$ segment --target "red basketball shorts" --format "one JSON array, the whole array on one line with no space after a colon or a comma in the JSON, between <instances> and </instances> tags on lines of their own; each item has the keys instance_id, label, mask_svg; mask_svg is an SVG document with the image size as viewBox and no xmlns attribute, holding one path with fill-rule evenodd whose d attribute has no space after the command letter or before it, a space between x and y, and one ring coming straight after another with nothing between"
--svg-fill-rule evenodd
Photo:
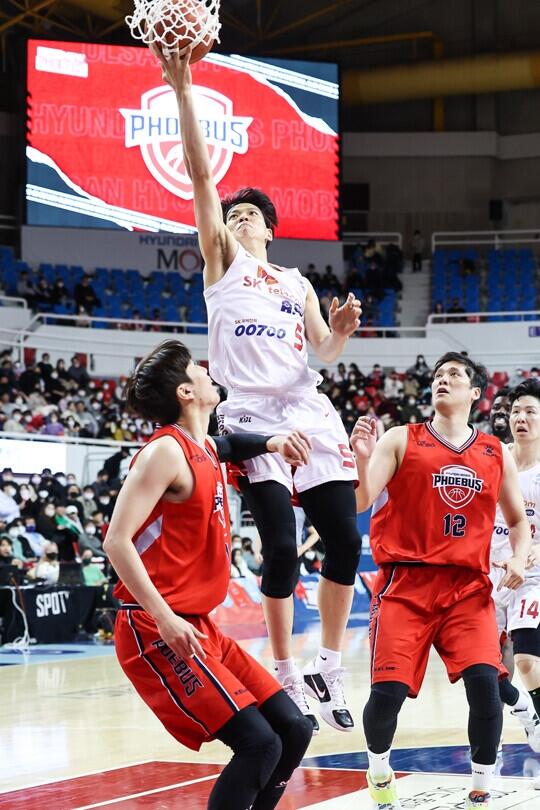
<instances>
[{"instance_id":1,"label":"red basketball shorts","mask_svg":"<svg viewBox=\"0 0 540 810\"><path fill-rule=\"evenodd\" d=\"M487 664L499 669L501 676L508 675L502 664L494 604L491 595L491 584L488 576L476 571L459 567L385 565L379 572L375 581L370 616L371 682L398 681L408 685L410 697L416 697L423 682L431 647L435 648L445 665L451 682L458 680L465 669L476 664Z\"/></svg>"},{"instance_id":2,"label":"red basketball shorts","mask_svg":"<svg viewBox=\"0 0 540 810\"><path fill-rule=\"evenodd\" d=\"M207 656L204 660L197 657L181 659L161 639L154 620L143 610L123 609L118 612L115 629L115 641L117 657L123 670L141 697L173 737L189 748L199 750L202 744L213 739L217 731L239 711L252 704L260 705L281 689L280 684L253 658L233 640L223 635L208 616L185 618L209 638L200 642Z\"/></svg>"}]
</instances>

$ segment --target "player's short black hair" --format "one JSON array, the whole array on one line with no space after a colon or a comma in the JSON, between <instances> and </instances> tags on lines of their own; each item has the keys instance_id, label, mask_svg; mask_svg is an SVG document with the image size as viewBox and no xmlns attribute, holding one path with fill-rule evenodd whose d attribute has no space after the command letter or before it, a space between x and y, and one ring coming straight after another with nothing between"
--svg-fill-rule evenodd
<instances>
[{"instance_id":1,"label":"player's short black hair","mask_svg":"<svg viewBox=\"0 0 540 810\"><path fill-rule=\"evenodd\" d=\"M260 210L263 216L266 226L271 229L273 234L278 225L278 216L274 205L270 198L264 192L259 189L250 187L246 187L238 190L231 194L224 197L221 201L224 221L226 221L229 210L235 206L243 203L252 204Z\"/></svg>"},{"instance_id":2,"label":"player's short black hair","mask_svg":"<svg viewBox=\"0 0 540 810\"><path fill-rule=\"evenodd\" d=\"M509 398L511 406L519 398L526 396L531 396L537 398L540 402L540 380L537 378L528 378L519 384L509 392Z\"/></svg>"},{"instance_id":3,"label":"player's short black hair","mask_svg":"<svg viewBox=\"0 0 540 810\"><path fill-rule=\"evenodd\" d=\"M187 372L187 367L192 359L189 351L185 345L179 341L170 339L161 343L149 354L141 360L125 385L124 396L128 410L154 422L164 425L173 423L180 418L181 408L176 395L176 389L183 383L188 383L192 381Z\"/></svg>"},{"instance_id":4,"label":"player's short black hair","mask_svg":"<svg viewBox=\"0 0 540 810\"><path fill-rule=\"evenodd\" d=\"M446 353L435 362L434 369L434 375L442 365L448 362L456 362L464 366L467 374L471 381L471 386L480 388L480 399L484 397L488 382L488 373L485 366L472 360L468 355L450 351Z\"/></svg>"},{"instance_id":5,"label":"player's short black hair","mask_svg":"<svg viewBox=\"0 0 540 810\"><path fill-rule=\"evenodd\" d=\"M493 401L498 398L503 398L508 397L511 391L510 387L506 386L502 386L504 387L499 388L494 395L493 400Z\"/></svg>"}]
</instances>

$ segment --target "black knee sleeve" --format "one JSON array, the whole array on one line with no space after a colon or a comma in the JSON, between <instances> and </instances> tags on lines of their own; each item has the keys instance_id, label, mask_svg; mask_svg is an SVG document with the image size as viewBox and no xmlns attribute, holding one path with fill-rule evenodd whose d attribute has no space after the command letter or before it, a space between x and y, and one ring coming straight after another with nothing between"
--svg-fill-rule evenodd
<instances>
[{"instance_id":1,"label":"black knee sleeve","mask_svg":"<svg viewBox=\"0 0 540 810\"><path fill-rule=\"evenodd\" d=\"M296 705L282 690L274 695L258 708L260 712L280 738L282 746L282 752L281 757L265 788L261 792L253 805L253 810L271 810L276 807L294 771L300 763L311 740L313 729L312 722L302 714Z\"/></svg>"},{"instance_id":2,"label":"black knee sleeve","mask_svg":"<svg viewBox=\"0 0 540 810\"><path fill-rule=\"evenodd\" d=\"M495 763L502 729L502 705L499 693L498 673L495 667L483 664L478 664L466 669L462 674L470 710L468 727L472 762L488 765Z\"/></svg>"},{"instance_id":3,"label":"black knee sleeve","mask_svg":"<svg viewBox=\"0 0 540 810\"><path fill-rule=\"evenodd\" d=\"M279 736L272 728L256 707L249 706L238 713L216 733L216 737L233 750L234 756L222 772L213 789L208 802L208 810L242 810L253 805L256 798L266 785L282 756L282 744Z\"/></svg>"},{"instance_id":4,"label":"black knee sleeve","mask_svg":"<svg viewBox=\"0 0 540 810\"><path fill-rule=\"evenodd\" d=\"M346 481L334 481L310 489L300 493L299 498L301 504L323 541L326 553L322 568L322 574L325 578L342 585L354 585L361 552L361 537L357 527L356 506L353 483Z\"/></svg>"},{"instance_id":5,"label":"black knee sleeve","mask_svg":"<svg viewBox=\"0 0 540 810\"><path fill-rule=\"evenodd\" d=\"M370 751L379 754L384 753L390 749L397 724L397 718L409 689L408 685L398 682L381 682L372 685L369 699L364 709L363 722L367 746Z\"/></svg>"},{"instance_id":6,"label":"black knee sleeve","mask_svg":"<svg viewBox=\"0 0 540 810\"><path fill-rule=\"evenodd\" d=\"M511 635L513 643L513 647L514 655L519 654L525 654L540 657L540 628L522 628L512 631Z\"/></svg>"},{"instance_id":7,"label":"black knee sleeve","mask_svg":"<svg viewBox=\"0 0 540 810\"><path fill-rule=\"evenodd\" d=\"M297 556L296 535L296 523L289 492L285 486L275 481L268 481L252 484L245 478L240 480L240 488L257 526L261 538L263 561L261 590L264 595L276 598L285 598L291 595L296 583Z\"/></svg>"}]
</instances>

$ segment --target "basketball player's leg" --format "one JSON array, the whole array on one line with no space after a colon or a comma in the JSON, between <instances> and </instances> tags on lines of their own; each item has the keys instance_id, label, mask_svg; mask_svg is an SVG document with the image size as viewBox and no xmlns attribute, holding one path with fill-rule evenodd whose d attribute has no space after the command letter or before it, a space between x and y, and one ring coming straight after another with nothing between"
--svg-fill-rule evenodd
<instances>
[{"instance_id":1,"label":"basketball player's leg","mask_svg":"<svg viewBox=\"0 0 540 810\"><path fill-rule=\"evenodd\" d=\"M499 677L508 675L502 664L494 603L491 597L491 585L486 577L464 569L448 573L448 594L452 593L451 601L442 618L440 628L434 641L434 645L446 666L451 683L463 677L469 708L468 732L471 748L472 789L465 807L473 806L476 801L483 800L490 790L495 771L498 747L502 729L502 705L499 693ZM467 645L463 646L463 633L467 634Z\"/></svg>"},{"instance_id":2,"label":"basketball player's leg","mask_svg":"<svg viewBox=\"0 0 540 810\"><path fill-rule=\"evenodd\" d=\"M349 481L338 480L312 487L299 493L300 503L322 539L326 551L318 593L318 602L321 619L321 647L314 661L303 670L308 693L319 699L321 715L332 727L345 731L351 731L354 727L354 722L346 707L343 680L344 671L341 665L341 652L353 597L355 579L360 556L361 540L357 527L356 508L353 484Z\"/></svg>"},{"instance_id":3,"label":"basketball player's leg","mask_svg":"<svg viewBox=\"0 0 540 810\"><path fill-rule=\"evenodd\" d=\"M431 644L436 628L436 623L429 611L423 611L420 602L423 583L414 588L411 575L417 573L420 578L427 575L425 570L412 571L404 567L388 566L380 571L375 582L370 614L371 678L372 682L370 695L364 709L363 720L369 764L368 775L369 790L376 807L386 807L397 801L396 783L390 764L391 748L400 710L407 695L416 696L421 686L426 670Z\"/></svg>"},{"instance_id":4,"label":"basketball player's leg","mask_svg":"<svg viewBox=\"0 0 540 810\"><path fill-rule=\"evenodd\" d=\"M284 484L273 480L250 483L247 478L241 478L238 483L256 524L261 538L263 560L261 588L264 614L274 658L274 674L305 716L309 716L314 729L318 731L318 724L307 703L304 691L302 675L292 655L293 601L292 595L295 582L297 562L296 523L289 490Z\"/></svg>"},{"instance_id":5,"label":"basketball player's leg","mask_svg":"<svg viewBox=\"0 0 540 810\"><path fill-rule=\"evenodd\" d=\"M312 722L301 713L300 709L279 686L278 682L251 656L233 640L219 633L219 642L222 653L222 663L233 676L238 679L256 700L259 712L278 736L281 746L281 755L265 787L261 789L253 806L253 810L270 810L276 806L284 792L293 773L300 763L310 742L313 732Z\"/></svg>"}]
</instances>

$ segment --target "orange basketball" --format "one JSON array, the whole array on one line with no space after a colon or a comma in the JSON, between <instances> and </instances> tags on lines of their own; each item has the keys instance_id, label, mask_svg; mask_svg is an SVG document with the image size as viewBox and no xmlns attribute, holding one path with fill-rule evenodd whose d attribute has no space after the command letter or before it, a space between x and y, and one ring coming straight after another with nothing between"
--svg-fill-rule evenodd
<instances>
[{"instance_id":1,"label":"orange basketball","mask_svg":"<svg viewBox=\"0 0 540 810\"><path fill-rule=\"evenodd\" d=\"M209 12L203 2L179 0L172 0L167 9L161 12L159 18L147 21L155 33L156 39L155 44L162 48L168 48L175 51L184 49L189 46L207 25ZM192 64L202 59L211 49L215 41L211 34L206 34L202 41L195 46L191 55L190 62Z\"/></svg>"}]
</instances>

